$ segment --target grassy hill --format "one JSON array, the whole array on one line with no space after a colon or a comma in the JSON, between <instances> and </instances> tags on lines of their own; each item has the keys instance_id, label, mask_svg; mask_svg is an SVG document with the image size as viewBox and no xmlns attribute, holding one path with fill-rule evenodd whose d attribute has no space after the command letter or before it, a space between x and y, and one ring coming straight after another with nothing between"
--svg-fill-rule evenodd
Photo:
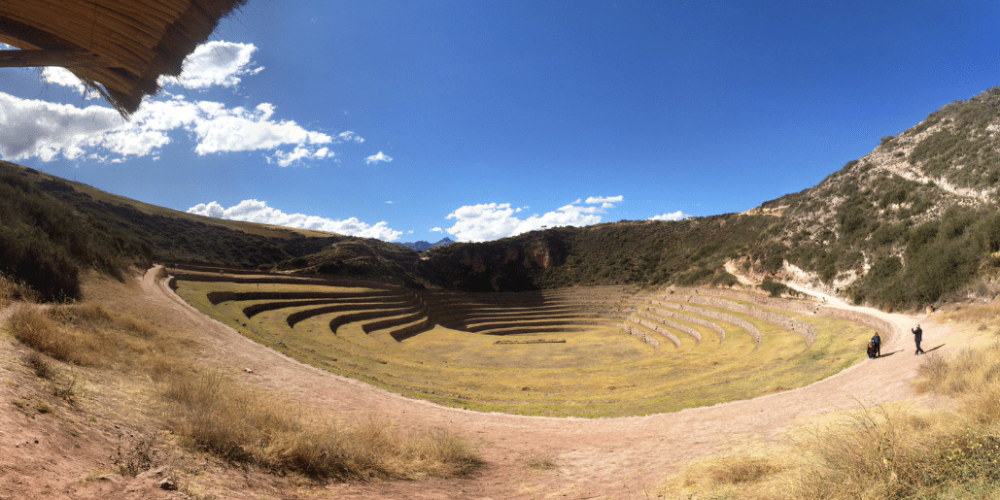
<instances>
[{"instance_id":1,"label":"grassy hill","mask_svg":"<svg viewBox=\"0 0 1000 500\"><path fill-rule=\"evenodd\" d=\"M416 260L416 252L374 240L250 223L209 218L145 204L7 162L0 162L0 273L37 291L43 300L65 300L79 296L78 274L81 269L95 269L117 277L129 266L147 266L151 261L222 265L247 268L288 269L305 268L299 272L316 272L302 256L331 254L335 256L334 263L348 261L343 267L350 273L396 280L407 272L397 265L388 272L371 272L385 259L400 261ZM335 272L328 265L323 271ZM367 264L369 256L375 264Z\"/></svg>"},{"instance_id":2,"label":"grassy hill","mask_svg":"<svg viewBox=\"0 0 1000 500\"><path fill-rule=\"evenodd\" d=\"M747 274L780 281L798 279L855 301L889 309L910 308L968 296L992 297L999 291L994 283L1000 271L1000 210L997 204L1000 185L1000 87L965 101L955 101L897 137L885 137L873 152L844 166L814 187L767 202L745 214L730 214L677 222L622 222L582 228L558 228L483 244L460 244L428 252L429 260L420 263L421 275L441 286L472 290L514 290L578 285L629 284L644 286L665 285L729 285L736 281L722 266L730 261Z\"/></svg>"},{"instance_id":3,"label":"grassy hill","mask_svg":"<svg viewBox=\"0 0 1000 500\"><path fill-rule=\"evenodd\" d=\"M885 137L872 153L849 163L816 186L767 202L745 214L730 214L673 222L648 221L609 223L583 228L554 228L487 243L460 243L419 254L402 247L374 240L203 217L149 205L4 162L0 164L0 237L4 243L3 274L28 284L49 300L76 296L75 269L90 267L114 274L121 268L154 260L232 266L313 275L375 279L411 286L473 291L514 291L548 289L577 285L733 285L737 279L723 267L728 263L755 277L807 281L830 292L884 308L911 308L970 295L993 296L1000 263L1000 212L997 205L1000 176L1000 89L992 89L967 101L951 103L897 137Z\"/></svg>"}]
</instances>

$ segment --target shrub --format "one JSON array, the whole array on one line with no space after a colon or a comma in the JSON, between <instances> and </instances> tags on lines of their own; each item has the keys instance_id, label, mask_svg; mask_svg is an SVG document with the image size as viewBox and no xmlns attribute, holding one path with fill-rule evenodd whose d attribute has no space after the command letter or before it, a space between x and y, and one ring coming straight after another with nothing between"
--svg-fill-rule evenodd
<instances>
[{"instance_id":1,"label":"shrub","mask_svg":"<svg viewBox=\"0 0 1000 500\"><path fill-rule=\"evenodd\" d=\"M834 253L824 253L819 262L818 269L819 277L823 283L830 284L837 275L837 268L836 264L837 260L837 255Z\"/></svg>"},{"instance_id":2,"label":"shrub","mask_svg":"<svg viewBox=\"0 0 1000 500\"><path fill-rule=\"evenodd\" d=\"M879 204L883 209L893 204L899 204L904 202L907 197L907 191L905 187L897 187L885 193L879 201Z\"/></svg>"},{"instance_id":3,"label":"shrub","mask_svg":"<svg viewBox=\"0 0 1000 500\"><path fill-rule=\"evenodd\" d=\"M63 247L56 244L39 228L22 224L13 228L0 225L0 272L24 283L38 292L44 301L60 301L78 297L80 290L77 266Z\"/></svg>"},{"instance_id":4,"label":"shrub","mask_svg":"<svg viewBox=\"0 0 1000 500\"><path fill-rule=\"evenodd\" d=\"M26 363L34 372L39 378L48 379L52 378L55 373L49 364L38 351L33 350L25 358Z\"/></svg>"},{"instance_id":5,"label":"shrub","mask_svg":"<svg viewBox=\"0 0 1000 500\"><path fill-rule=\"evenodd\" d=\"M908 258L906 277L913 285L917 300L923 303L934 303L947 293L957 289L968 282L975 270L978 263L978 258L967 244L959 239L924 245ZM911 254L909 248L907 253Z\"/></svg>"},{"instance_id":6,"label":"shrub","mask_svg":"<svg viewBox=\"0 0 1000 500\"><path fill-rule=\"evenodd\" d=\"M724 271L720 271L714 276L711 285L717 287L732 287L738 284L739 282L736 276Z\"/></svg>"},{"instance_id":7,"label":"shrub","mask_svg":"<svg viewBox=\"0 0 1000 500\"><path fill-rule=\"evenodd\" d=\"M994 253L1000 251L1000 213L995 213L981 219L975 225L972 230L973 237L981 251L990 253Z\"/></svg>"},{"instance_id":8,"label":"shrub","mask_svg":"<svg viewBox=\"0 0 1000 500\"><path fill-rule=\"evenodd\" d=\"M767 291L771 297L778 298L784 293L786 293L789 289L786 285L778 282L773 281L771 278L765 278L762 282L760 286L763 290Z\"/></svg>"},{"instance_id":9,"label":"shrub","mask_svg":"<svg viewBox=\"0 0 1000 500\"><path fill-rule=\"evenodd\" d=\"M17 340L30 347L60 360L67 361L72 360L76 352L74 339L70 336L62 333L57 325L41 310L32 306L24 305L16 309L12 314L8 323L11 332Z\"/></svg>"}]
</instances>

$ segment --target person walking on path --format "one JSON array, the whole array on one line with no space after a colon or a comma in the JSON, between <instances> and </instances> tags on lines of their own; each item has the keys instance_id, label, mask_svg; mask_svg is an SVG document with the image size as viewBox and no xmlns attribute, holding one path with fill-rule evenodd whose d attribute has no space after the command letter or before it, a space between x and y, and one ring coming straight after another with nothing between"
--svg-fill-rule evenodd
<instances>
[{"instance_id":1,"label":"person walking on path","mask_svg":"<svg viewBox=\"0 0 1000 500\"><path fill-rule=\"evenodd\" d=\"M918 324L915 329L911 329L912 334L914 335L914 339L916 347L915 355L923 354L924 352L921 347L922 335L922 330L919 324Z\"/></svg>"}]
</instances>

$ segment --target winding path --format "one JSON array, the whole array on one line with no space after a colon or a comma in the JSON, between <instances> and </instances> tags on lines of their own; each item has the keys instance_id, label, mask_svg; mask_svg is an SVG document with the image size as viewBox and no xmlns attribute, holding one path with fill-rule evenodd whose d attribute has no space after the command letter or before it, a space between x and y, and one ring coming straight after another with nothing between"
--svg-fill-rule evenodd
<instances>
[{"instance_id":1,"label":"winding path","mask_svg":"<svg viewBox=\"0 0 1000 500\"><path fill-rule=\"evenodd\" d=\"M666 472L676 471L683 462L730 449L735 442L779 442L797 419L857 407L857 401L888 402L915 397L910 385L921 359L913 354L909 335L885 340L883 359L867 360L829 378L805 387L748 400L651 416L608 419L551 418L482 413L444 407L398 395L308 366L260 345L197 311L177 296L163 280L156 280L158 266L144 274L142 290L146 301L166 310L175 318L172 327L197 332L205 344L205 360L264 389L271 390L348 419L383 415L407 429L443 428L462 436L478 446L489 466L471 479L408 481L328 486L337 498L414 498L418 499L471 498L530 498L554 496L560 498L643 498L643 486L653 487ZM928 318L864 309L868 313L892 322L905 333L919 320L925 329L924 347L929 350L945 343L952 331ZM526 468L525 461L540 458L552 458L558 466L548 471ZM852 309L847 305L828 298L828 306Z\"/></svg>"}]
</instances>

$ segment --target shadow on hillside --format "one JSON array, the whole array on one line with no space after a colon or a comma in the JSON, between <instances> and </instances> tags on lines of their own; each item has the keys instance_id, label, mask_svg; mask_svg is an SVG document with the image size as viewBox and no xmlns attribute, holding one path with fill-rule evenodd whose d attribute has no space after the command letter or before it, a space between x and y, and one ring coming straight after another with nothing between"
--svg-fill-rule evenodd
<instances>
[{"instance_id":1,"label":"shadow on hillside","mask_svg":"<svg viewBox=\"0 0 1000 500\"><path fill-rule=\"evenodd\" d=\"M888 357L900 352L904 352L903 351L901 348L900 350L889 352L890 353L880 354L880 356L876 359L884 358Z\"/></svg>"}]
</instances>

